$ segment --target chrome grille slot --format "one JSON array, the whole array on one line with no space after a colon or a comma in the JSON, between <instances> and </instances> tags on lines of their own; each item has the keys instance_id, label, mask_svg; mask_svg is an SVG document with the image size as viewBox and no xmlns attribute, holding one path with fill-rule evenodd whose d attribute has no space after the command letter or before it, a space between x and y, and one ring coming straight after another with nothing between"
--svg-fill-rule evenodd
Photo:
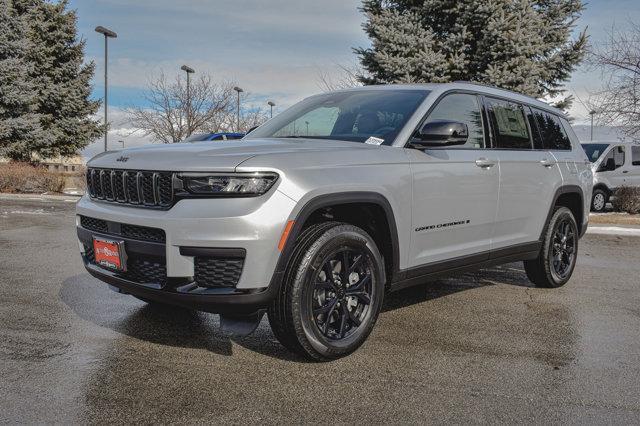
<instances>
[{"instance_id":1,"label":"chrome grille slot","mask_svg":"<svg viewBox=\"0 0 640 426\"><path fill-rule=\"evenodd\" d=\"M91 198L120 204L137 205L141 207L166 209L171 207L174 203L173 188L173 172L107 169L89 168L86 176L87 186L87 191Z\"/></svg>"}]
</instances>

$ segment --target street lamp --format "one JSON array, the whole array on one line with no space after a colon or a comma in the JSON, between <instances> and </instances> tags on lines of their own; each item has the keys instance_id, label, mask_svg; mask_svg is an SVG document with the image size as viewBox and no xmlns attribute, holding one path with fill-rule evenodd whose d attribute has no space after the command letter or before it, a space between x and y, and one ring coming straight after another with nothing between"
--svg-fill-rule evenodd
<instances>
[{"instance_id":1,"label":"street lamp","mask_svg":"<svg viewBox=\"0 0 640 426\"><path fill-rule=\"evenodd\" d=\"M95 31L104 35L104 87L104 120L105 124L104 145L104 150L107 151L108 139L108 133L107 135L108 127L108 74L108 38L116 38L117 34L113 31L101 26L96 26Z\"/></svg>"},{"instance_id":2,"label":"street lamp","mask_svg":"<svg viewBox=\"0 0 640 426\"><path fill-rule=\"evenodd\" d=\"M589 113L591 119L590 134L590 140L593 141L594 120L594 116L597 112L595 110L591 110Z\"/></svg>"},{"instance_id":3,"label":"street lamp","mask_svg":"<svg viewBox=\"0 0 640 426\"><path fill-rule=\"evenodd\" d=\"M236 86L232 89L237 92L237 132L240 132L240 95L243 91L243 89L237 86Z\"/></svg>"},{"instance_id":4,"label":"street lamp","mask_svg":"<svg viewBox=\"0 0 640 426\"><path fill-rule=\"evenodd\" d=\"M125 141L123 140L117 140L119 141L117 142L122 144L122 147L124 150L125 146Z\"/></svg>"},{"instance_id":5,"label":"street lamp","mask_svg":"<svg viewBox=\"0 0 640 426\"><path fill-rule=\"evenodd\" d=\"M273 108L276 104L272 101L268 101L267 103L270 107L270 116L272 119L273 115Z\"/></svg>"},{"instance_id":6,"label":"street lamp","mask_svg":"<svg viewBox=\"0 0 640 426\"><path fill-rule=\"evenodd\" d=\"M190 74L195 72L193 69L186 65L182 65L181 70L185 71L187 76L187 118L187 137L191 135L191 108L190 85Z\"/></svg>"},{"instance_id":7,"label":"street lamp","mask_svg":"<svg viewBox=\"0 0 640 426\"><path fill-rule=\"evenodd\" d=\"M306 136L309 136L309 121L305 121L306 127Z\"/></svg>"}]
</instances>

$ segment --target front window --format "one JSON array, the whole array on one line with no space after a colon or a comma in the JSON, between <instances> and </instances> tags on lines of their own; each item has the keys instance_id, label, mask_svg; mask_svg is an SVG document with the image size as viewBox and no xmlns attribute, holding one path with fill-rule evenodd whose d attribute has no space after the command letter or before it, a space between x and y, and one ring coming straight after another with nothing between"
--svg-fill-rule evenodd
<instances>
[{"instance_id":1,"label":"front window","mask_svg":"<svg viewBox=\"0 0 640 426\"><path fill-rule=\"evenodd\" d=\"M625 162L625 147L621 146L616 146L608 152L601 162L598 170L599 172L608 171L613 171L623 166Z\"/></svg>"},{"instance_id":2,"label":"front window","mask_svg":"<svg viewBox=\"0 0 640 426\"><path fill-rule=\"evenodd\" d=\"M609 144L598 144L590 143L588 144L582 144L582 147L591 163L595 163L606 150L609 146Z\"/></svg>"},{"instance_id":3,"label":"front window","mask_svg":"<svg viewBox=\"0 0 640 426\"><path fill-rule=\"evenodd\" d=\"M308 98L290 108L250 133L246 138L302 138L327 139L390 145L410 117L430 92L423 90L392 90L370 89L329 93Z\"/></svg>"}]
</instances>

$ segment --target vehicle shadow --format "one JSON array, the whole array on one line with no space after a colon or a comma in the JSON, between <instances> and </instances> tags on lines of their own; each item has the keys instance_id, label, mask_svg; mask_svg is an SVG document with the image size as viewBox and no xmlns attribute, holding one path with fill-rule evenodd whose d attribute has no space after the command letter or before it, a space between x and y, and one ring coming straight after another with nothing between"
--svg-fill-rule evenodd
<instances>
[{"instance_id":1,"label":"vehicle shadow","mask_svg":"<svg viewBox=\"0 0 640 426\"><path fill-rule=\"evenodd\" d=\"M130 296L116 294L87 274L81 274L69 278L63 282L59 295L61 300L81 318L94 324L133 338L161 345L207 350L218 355L231 356L233 343L252 351L271 357L294 362L307 362L303 358L292 354L279 343L273 334L265 316L256 331L249 336L242 338L231 338L221 333L219 316L171 306L149 305ZM462 291L476 289L497 284L503 284L526 287L533 286L528 280L520 264L511 264L481 270L429 282L386 295L382 312L388 312L448 296Z\"/></svg>"}]
</instances>

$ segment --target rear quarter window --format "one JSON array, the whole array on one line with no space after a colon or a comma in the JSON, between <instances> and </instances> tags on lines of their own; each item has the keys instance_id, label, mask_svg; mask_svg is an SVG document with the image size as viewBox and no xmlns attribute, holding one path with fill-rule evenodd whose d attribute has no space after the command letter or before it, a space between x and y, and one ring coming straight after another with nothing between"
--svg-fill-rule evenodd
<instances>
[{"instance_id":1,"label":"rear quarter window","mask_svg":"<svg viewBox=\"0 0 640 426\"><path fill-rule=\"evenodd\" d=\"M564 129L560 118L553 114L533 108L533 112L536 123L542 139L544 149L555 150L571 150L571 142L565 130Z\"/></svg>"}]
</instances>

